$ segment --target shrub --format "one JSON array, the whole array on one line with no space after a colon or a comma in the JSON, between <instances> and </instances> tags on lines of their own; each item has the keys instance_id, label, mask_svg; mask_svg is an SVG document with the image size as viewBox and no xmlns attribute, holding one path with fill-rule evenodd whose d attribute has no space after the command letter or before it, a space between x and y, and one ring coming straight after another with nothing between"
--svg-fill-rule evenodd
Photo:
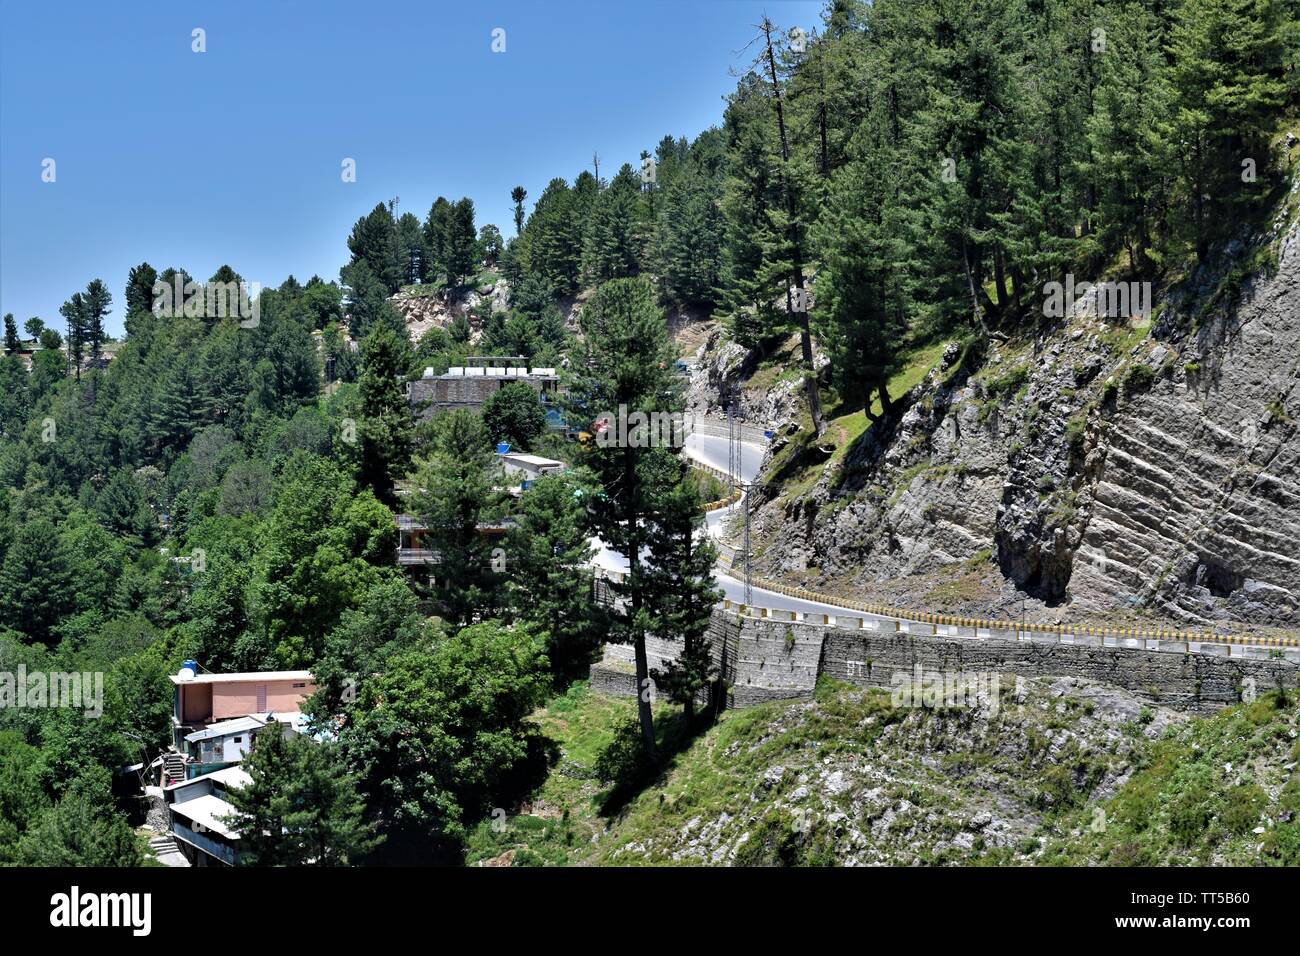
<instances>
[{"instance_id":1,"label":"shrub","mask_svg":"<svg viewBox=\"0 0 1300 956\"><path fill-rule=\"evenodd\" d=\"M1230 789L1226 795L1226 804L1221 815L1221 822L1230 832L1240 835L1245 833L1255 826L1267 799L1266 793L1258 786L1253 784L1241 784Z\"/></svg>"},{"instance_id":2,"label":"shrub","mask_svg":"<svg viewBox=\"0 0 1300 956\"><path fill-rule=\"evenodd\" d=\"M1070 457L1077 460L1083 456L1086 436L1086 425L1087 421L1086 414L1081 413L1068 421L1065 428L1065 438Z\"/></svg>"},{"instance_id":3,"label":"shrub","mask_svg":"<svg viewBox=\"0 0 1300 956\"><path fill-rule=\"evenodd\" d=\"M1143 363L1135 363L1128 368L1123 381L1123 390L1126 397L1134 395L1149 388L1155 378L1155 374L1151 367Z\"/></svg>"}]
</instances>

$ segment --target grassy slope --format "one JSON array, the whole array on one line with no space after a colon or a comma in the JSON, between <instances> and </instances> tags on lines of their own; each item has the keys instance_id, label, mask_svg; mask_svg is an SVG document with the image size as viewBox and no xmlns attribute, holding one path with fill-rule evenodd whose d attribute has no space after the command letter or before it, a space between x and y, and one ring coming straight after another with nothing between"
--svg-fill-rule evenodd
<instances>
[{"instance_id":1,"label":"grassy slope","mask_svg":"<svg viewBox=\"0 0 1300 956\"><path fill-rule=\"evenodd\" d=\"M819 454L810 461L803 460L809 445L814 444L809 427L798 438L775 456L768 472L779 476L782 483L782 498L794 500L805 494L819 481L829 464L840 460L871 425L863 409L849 411L836 408L830 410L825 435L816 443L820 446L833 445L834 449L828 458ZM923 379L940 362L946 342L938 341L917 347L904 356L899 369L890 379L888 388L892 399L898 401ZM883 411L877 394L872 403L873 413L879 415ZM778 380L775 367L769 370L772 382ZM771 382L765 380L760 383L764 389L770 386ZM746 387L754 387L754 379Z\"/></svg>"},{"instance_id":2,"label":"grassy slope","mask_svg":"<svg viewBox=\"0 0 1300 956\"><path fill-rule=\"evenodd\" d=\"M495 830L487 821L472 834L469 861L519 865L712 863L757 864L880 863L1037 864L1300 863L1300 782L1291 776L1297 756L1295 700L1279 703L1273 694L1208 718L1188 719L1095 684L1058 680L1021 682L1019 692L1005 675L999 708L934 710L893 707L888 693L823 682L814 701L774 703L728 714L670 762L658 779L619 809L601 811L609 791L591 770L618 724L633 712L632 700L605 698L577 684L536 716L563 751L560 762L530 805Z\"/></svg>"}]
</instances>

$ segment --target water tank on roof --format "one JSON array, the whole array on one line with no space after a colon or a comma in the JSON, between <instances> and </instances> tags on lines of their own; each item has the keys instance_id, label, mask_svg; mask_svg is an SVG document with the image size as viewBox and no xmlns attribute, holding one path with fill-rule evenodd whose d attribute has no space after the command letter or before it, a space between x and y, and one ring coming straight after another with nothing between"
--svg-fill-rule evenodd
<instances>
[{"instance_id":1,"label":"water tank on roof","mask_svg":"<svg viewBox=\"0 0 1300 956\"><path fill-rule=\"evenodd\" d=\"M178 673L178 677L183 680L192 680L197 676L198 666L197 662L193 660L184 660Z\"/></svg>"},{"instance_id":2,"label":"water tank on roof","mask_svg":"<svg viewBox=\"0 0 1300 956\"><path fill-rule=\"evenodd\" d=\"M510 449L510 443L506 442L499 442L496 447L496 453L499 455L505 455L509 453Z\"/></svg>"}]
</instances>

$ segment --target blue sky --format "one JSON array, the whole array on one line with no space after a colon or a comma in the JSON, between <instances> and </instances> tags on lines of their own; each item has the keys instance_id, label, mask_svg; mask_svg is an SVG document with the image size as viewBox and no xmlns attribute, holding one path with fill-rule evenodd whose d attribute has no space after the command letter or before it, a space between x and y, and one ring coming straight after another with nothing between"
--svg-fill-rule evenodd
<instances>
[{"instance_id":1,"label":"blue sky","mask_svg":"<svg viewBox=\"0 0 1300 956\"><path fill-rule=\"evenodd\" d=\"M180 266L202 280L227 262L251 282L277 286L288 274L337 278L351 224L380 201L400 196L400 209L423 218L436 195L473 198L480 223L495 222L511 236L510 188L521 183L534 201L552 176L572 179L599 151L603 176L668 134L692 136L721 119L722 99L749 58L741 53L764 9L780 27L820 27L821 2L722 0L626 2L322 2L46 3L0 0L0 308L23 322L34 314L62 328L57 306L92 278L103 278L115 296L110 332L121 333L123 285L131 265ZM357 182L340 181L343 158L356 159ZM207 52L192 53L192 29L206 30ZM492 53L492 29L505 29L506 52ZM55 159L56 182L41 182L42 162Z\"/></svg>"}]
</instances>

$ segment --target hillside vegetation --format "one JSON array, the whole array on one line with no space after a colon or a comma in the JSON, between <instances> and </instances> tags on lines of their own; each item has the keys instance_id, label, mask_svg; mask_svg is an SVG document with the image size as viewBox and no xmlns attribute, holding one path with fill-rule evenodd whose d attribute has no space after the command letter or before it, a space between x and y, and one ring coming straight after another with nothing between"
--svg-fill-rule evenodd
<instances>
[{"instance_id":1,"label":"hillside vegetation","mask_svg":"<svg viewBox=\"0 0 1300 956\"><path fill-rule=\"evenodd\" d=\"M768 704L726 713L716 725L670 759L662 773L629 799L598 779L597 761L633 708L631 701L594 695L579 684L534 717L560 745L560 761L533 801L480 825L471 836L469 861L482 865L669 864L786 865L872 864L1069 865L1300 864L1298 701L1272 693L1207 718L1188 718L1095 683L1061 679L1018 681L1005 674L997 707L933 709L893 706L889 692L862 690L824 680L814 700Z\"/></svg>"}]
</instances>

